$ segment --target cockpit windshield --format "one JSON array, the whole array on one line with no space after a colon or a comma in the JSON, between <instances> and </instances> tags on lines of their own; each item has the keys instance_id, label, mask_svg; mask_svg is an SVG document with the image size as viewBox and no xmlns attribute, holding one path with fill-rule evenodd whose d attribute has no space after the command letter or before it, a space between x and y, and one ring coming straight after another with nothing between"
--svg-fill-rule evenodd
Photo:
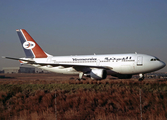
<instances>
[{"instance_id":1,"label":"cockpit windshield","mask_svg":"<svg viewBox=\"0 0 167 120\"><path fill-rule=\"evenodd\" d=\"M161 60L157 58L153 58L149 61L159 61Z\"/></svg>"}]
</instances>

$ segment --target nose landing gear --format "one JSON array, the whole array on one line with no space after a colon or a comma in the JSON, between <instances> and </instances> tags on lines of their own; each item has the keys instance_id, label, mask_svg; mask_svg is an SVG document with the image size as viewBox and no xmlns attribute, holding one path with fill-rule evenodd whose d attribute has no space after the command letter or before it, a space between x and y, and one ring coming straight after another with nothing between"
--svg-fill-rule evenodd
<instances>
[{"instance_id":1,"label":"nose landing gear","mask_svg":"<svg viewBox=\"0 0 167 120\"><path fill-rule=\"evenodd\" d=\"M143 81L144 79L144 74L140 73L142 74L139 74L139 81Z\"/></svg>"}]
</instances>

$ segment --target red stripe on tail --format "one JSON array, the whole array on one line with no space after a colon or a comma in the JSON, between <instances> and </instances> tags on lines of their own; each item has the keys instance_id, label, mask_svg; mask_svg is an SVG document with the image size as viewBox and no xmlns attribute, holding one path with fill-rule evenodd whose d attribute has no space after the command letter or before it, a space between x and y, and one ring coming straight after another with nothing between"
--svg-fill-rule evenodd
<instances>
[{"instance_id":1,"label":"red stripe on tail","mask_svg":"<svg viewBox=\"0 0 167 120\"><path fill-rule=\"evenodd\" d=\"M31 41L35 43L35 47L33 48L32 49L33 52L35 56L35 58L47 58L47 55L46 54L41 48L34 40L28 33L26 30L22 29L22 31L27 41Z\"/></svg>"}]
</instances>

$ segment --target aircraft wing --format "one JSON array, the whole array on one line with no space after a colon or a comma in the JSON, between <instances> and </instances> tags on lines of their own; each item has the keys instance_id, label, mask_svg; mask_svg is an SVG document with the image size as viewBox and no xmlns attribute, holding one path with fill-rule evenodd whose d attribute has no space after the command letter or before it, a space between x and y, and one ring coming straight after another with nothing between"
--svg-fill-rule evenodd
<instances>
[{"instance_id":1,"label":"aircraft wing","mask_svg":"<svg viewBox=\"0 0 167 120\"><path fill-rule=\"evenodd\" d=\"M49 65L53 67L62 66L63 67L67 67L80 68L84 68L82 67L87 68L85 67L92 68L99 68L107 70L109 70L114 69L112 67L104 66L100 66L88 65L84 65L70 64L63 64L59 63L61 64L50 63L52 64L48 63L35 63L41 65L41 66L45 66Z\"/></svg>"},{"instance_id":2,"label":"aircraft wing","mask_svg":"<svg viewBox=\"0 0 167 120\"><path fill-rule=\"evenodd\" d=\"M72 64L68 64L54 63L38 63L32 60L28 60L19 58L7 57L1 57L4 58L9 59L23 61L28 63L26 64L34 64L44 66L56 67L61 66L66 68L69 67L73 67L75 69L80 71L81 69L81 71L86 68L90 68L88 69L94 68L98 68L108 70L114 69L112 67L104 66L89 65L82 65Z\"/></svg>"}]
</instances>

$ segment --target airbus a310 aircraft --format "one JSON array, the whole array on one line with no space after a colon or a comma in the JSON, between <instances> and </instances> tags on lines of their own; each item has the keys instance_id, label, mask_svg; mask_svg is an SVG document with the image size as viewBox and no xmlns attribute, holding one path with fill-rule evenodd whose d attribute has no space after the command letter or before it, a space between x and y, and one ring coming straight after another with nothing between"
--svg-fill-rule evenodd
<instances>
[{"instance_id":1,"label":"airbus a310 aircraft","mask_svg":"<svg viewBox=\"0 0 167 120\"><path fill-rule=\"evenodd\" d=\"M25 58L21 58L3 57L8 59L19 60L22 64L26 64L46 70L53 72L67 74L77 74L79 75L79 79L82 79L84 75L85 76L98 80L104 79L109 75L117 77L121 79L129 79L134 75L138 74L139 76L139 80L143 80L144 78L144 74L158 70L162 68L166 65L163 61L161 61L156 57L148 55L135 53L133 54L115 54L91 55L69 56L53 56L48 54L41 49L41 48L28 33L26 30L22 29L18 29L16 30L17 32L19 37L26 56Z\"/></svg>"}]
</instances>

